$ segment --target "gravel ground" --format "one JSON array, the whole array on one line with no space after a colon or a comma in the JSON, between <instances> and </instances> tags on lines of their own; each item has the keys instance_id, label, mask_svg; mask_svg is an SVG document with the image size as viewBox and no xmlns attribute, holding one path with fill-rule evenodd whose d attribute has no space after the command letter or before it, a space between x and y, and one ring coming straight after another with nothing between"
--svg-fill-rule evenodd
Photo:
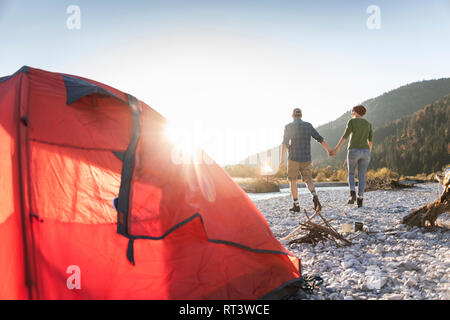
<instances>
[{"instance_id":1,"label":"gravel ground","mask_svg":"<svg viewBox=\"0 0 450 320\"><path fill-rule=\"evenodd\" d=\"M414 188L398 191L376 191L365 193L364 207L359 209L352 205L347 205L348 193L347 189L318 190L318 195L323 206L322 215L329 219L337 219L330 223L340 232L344 223L362 222L371 231L382 231L374 234L362 233L349 233L348 238L360 235L351 241L353 245L339 248L331 241L320 243L315 246L307 244L292 244L282 243L294 254L301 259L303 275L320 275L324 280L323 285L307 298L315 300L328 299L338 300L407 299L450 299L450 248L449 214L444 214L437 220L442 227L429 231L424 229L412 228L400 224L401 219L412 210L435 200L438 195L438 185L433 183L421 184ZM298 226L298 222L305 219L304 215L289 213L288 209L293 205L289 195L275 198L255 201L255 203L267 219L275 236L280 239ZM302 193L299 196L300 206L312 213L312 203L310 194ZM300 291L294 299L306 298ZM382 232L392 228L396 230L389 232Z\"/></svg>"}]
</instances>

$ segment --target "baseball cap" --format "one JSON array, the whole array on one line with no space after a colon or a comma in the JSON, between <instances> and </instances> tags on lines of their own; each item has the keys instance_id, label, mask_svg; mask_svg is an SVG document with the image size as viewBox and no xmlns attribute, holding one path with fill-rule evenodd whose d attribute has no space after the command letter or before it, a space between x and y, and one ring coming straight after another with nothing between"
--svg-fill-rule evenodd
<instances>
[{"instance_id":1,"label":"baseball cap","mask_svg":"<svg viewBox=\"0 0 450 320\"><path fill-rule=\"evenodd\" d=\"M302 112L300 108L295 108L293 111L293 115L296 116L300 116L300 117L302 116Z\"/></svg>"}]
</instances>

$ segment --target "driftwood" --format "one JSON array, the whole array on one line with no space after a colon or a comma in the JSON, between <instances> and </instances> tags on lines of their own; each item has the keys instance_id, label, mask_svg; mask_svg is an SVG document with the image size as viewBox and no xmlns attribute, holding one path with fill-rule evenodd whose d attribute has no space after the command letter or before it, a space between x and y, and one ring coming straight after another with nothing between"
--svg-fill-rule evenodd
<instances>
[{"instance_id":1,"label":"driftwood","mask_svg":"<svg viewBox=\"0 0 450 320\"><path fill-rule=\"evenodd\" d=\"M280 192L280 188L277 183L270 181L264 180L260 178L261 179L254 180L248 183L244 183L240 184L241 187L245 192L250 193L263 193L276 192Z\"/></svg>"},{"instance_id":2,"label":"driftwood","mask_svg":"<svg viewBox=\"0 0 450 320\"><path fill-rule=\"evenodd\" d=\"M402 223L412 226L423 227L434 227L437 219L442 213L446 213L450 212L450 198L449 194L450 174L450 170L447 170L445 175L441 177L437 177L438 181L444 186L444 191L437 200L414 211L402 219Z\"/></svg>"},{"instance_id":3,"label":"driftwood","mask_svg":"<svg viewBox=\"0 0 450 320\"><path fill-rule=\"evenodd\" d=\"M370 191L383 190L393 190L397 189L410 188L414 187L414 183L412 182L401 181L399 180L384 179L377 177L373 179L368 179L366 185L366 192Z\"/></svg>"},{"instance_id":4,"label":"driftwood","mask_svg":"<svg viewBox=\"0 0 450 320\"><path fill-rule=\"evenodd\" d=\"M317 210L311 217L304 209L304 213L306 217L306 222L301 222L299 226L295 229L288 235L281 240L290 240L288 244L297 243L309 243L314 245L322 241L330 240L336 243L337 246L344 246L351 245L351 242L338 233L338 232L328 223L333 220L326 220ZM313 223L311 220L315 217L320 217L322 221L319 223Z\"/></svg>"}]
</instances>

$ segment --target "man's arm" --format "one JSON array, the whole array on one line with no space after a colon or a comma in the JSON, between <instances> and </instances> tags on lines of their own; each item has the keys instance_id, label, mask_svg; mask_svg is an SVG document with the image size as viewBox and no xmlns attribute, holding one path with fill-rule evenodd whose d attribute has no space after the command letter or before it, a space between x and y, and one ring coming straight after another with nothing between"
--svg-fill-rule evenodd
<instances>
[{"instance_id":1,"label":"man's arm","mask_svg":"<svg viewBox=\"0 0 450 320\"><path fill-rule=\"evenodd\" d=\"M330 154L332 150L331 149L328 145L324 139L321 144L324 148L324 149L328 151L329 155Z\"/></svg>"},{"instance_id":2,"label":"man's arm","mask_svg":"<svg viewBox=\"0 0 450 320\"><path fill-rule=\"evenodd\" d=\"M322 145L323 148L328 151L329 155L332 150L331 149L326 142L323 137L319 134L315 128L311 126L312 130L311 136Z\"/></svg>"},{"instance_id":3,"label":"man's arm","mask_svg":"<svg viewBox=\"0 0 450 320\"><path fill-rule=\"evenodd\" d=\"M285 165L285 158L286 150L287 148L285 144L283 142L282 147L281 155L280 164L279 166L282 167Z\"/></svg>"}]
</instances>

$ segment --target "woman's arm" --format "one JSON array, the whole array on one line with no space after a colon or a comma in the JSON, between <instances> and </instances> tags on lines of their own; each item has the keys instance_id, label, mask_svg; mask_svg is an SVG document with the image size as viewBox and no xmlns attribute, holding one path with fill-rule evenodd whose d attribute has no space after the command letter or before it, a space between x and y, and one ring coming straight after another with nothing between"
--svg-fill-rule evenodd
<instances>
[{"instance_id":1,"label":"woman's arm","mask_svg":"<svg viewBox=\"0 0 450 320\"><path fill-rule=\"evenodd\" d=\"M371 125L370 124L370 129L368 138L369 148L370 152L372 152L373 142L373 130Z\"/></svg>"},{"instance_id":2,"label":"woman's arm","mask_svg":"<svg viewBox=\"0 0 450 320\"><path fill-rule=\"evenodd\" d=\"M333 151L334 151L336 154L345 142L347 139L343 137L342 137L340 141Z\"/></svg>"},{"instance_id":3,"label":"woman's arm","mask_svg":"<svg viewBox=\"0 0 450 320\"><path fill-rule=\"evenodd\" d=\"M352 132L353 131L352 124L352 120L349 120L347 124L346 129L340 141L336 147L330 152L334 155L336 155L336 154L348 138Z\"/></svg>"}]
</instances>

